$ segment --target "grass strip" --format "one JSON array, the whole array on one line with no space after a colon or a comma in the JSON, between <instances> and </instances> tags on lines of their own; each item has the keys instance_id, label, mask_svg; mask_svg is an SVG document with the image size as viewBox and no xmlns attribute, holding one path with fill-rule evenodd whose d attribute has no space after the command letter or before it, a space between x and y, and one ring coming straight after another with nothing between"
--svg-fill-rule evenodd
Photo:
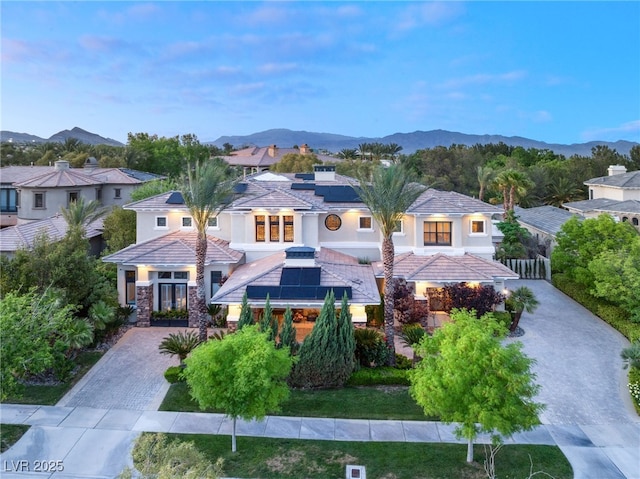
<instances>
[{"instance_id":1,"label":"grass strip","mask_svg":"<svg viewBox=\"0 0 640 479\"><path fill-rule=\"evenodd\" d=\"M238 437L238 453L231 453L231 437L227 436L168 434L172 440L191 441L214 463L221 456L224 460L223 473L228 477L291 478L327 479L344 478L346 465L365 465L368 479L382 478L391 479L443 479L447 478L478 479L487 477L482 465L485 457L483 445L474 446L474 463L466 464L466 445L433 443L397 443L295 440L264 438ZM499 453L496 460L497 476L503 478L528 478L533 464L532 472L543 471L556 479L573 478L572 468L557 446L507 445Z\"/></svg>"},{"instance_id":2,"label":"grass strip","mask_svg":"<svg viewBox=\"0 0 640 479\"><path fill-rule=\"evenodd\" d=\"M4 452L17 442L30 427L31 426L25 425L14 425L0 424L0 452Z\"/></svg>"},{"instance_id":3,"label":"grass strip","mask_svg":"<svg viewBox=\"0 0 640 479\"><path fill-rule=\"evenodd\" d=\"M425 416L422 410L410 396L407 387L399 387L386 386L382 387L346 387L342 389L305 391L292 389L290 398L282 404L281 410L276 415L283 416L310 417L323 417L351 419L410 420L437 420L437 418ZM198 404L191 398L186 383L180 382L171 386L160 407L162 411L200 412ZM207 412L224 412L213 410L207 410Z\"/></svg>"},{"instance_id":4,"label":"grass strip","mask_svg":"<svg viewBox=\"0 0 640 479\"><path fill-rule=\"evenodd\" d=\"M104 352L100 351L84 351L79 353L75 361L78 367L76 372L71 379L63 383L51 385L36 385L28 384L24 386L21 397L10 397L3 401L4 403L25 404L50 405L55 405L93 366L103 356Z\"/></svg>"}]
</instances>

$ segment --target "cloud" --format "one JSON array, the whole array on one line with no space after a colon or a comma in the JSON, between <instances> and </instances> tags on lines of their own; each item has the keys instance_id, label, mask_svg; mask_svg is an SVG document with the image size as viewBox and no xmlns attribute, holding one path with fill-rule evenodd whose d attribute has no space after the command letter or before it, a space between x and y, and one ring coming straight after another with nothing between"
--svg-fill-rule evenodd
<instances>
[{"instance_id":1,"label":"cloud","mask_svg":"<svg viewBox=\"0 0 640 479\"><path fill-rule=\"evenodd\" d=\"M285 73L298 70L298 65L295 63L267 63L259 66L257 68L258 73L265 75L269 75Z\"/></svg>"},{"instance_id":2,"label":"cloud","mask_svg":"<svg viewBox=\"0 0 640 479\"><path fill-rule=\"evenodd\" d=\"M159 5L151 3L134 3L136 4L120 10L114 11L102 9L97 12L98 18L110 23L122 25L131 21L136 22L146 21L151 19L158 15L162 11L159 6ZM110 5L111 6L118 3L115 2Z\"/></svg>"},{"instance_id":3,"label":"cloud","mask_svg":"<svg viewBox=\"0 0 640 479\"><path fill-rule=\"evenodd\" d=\"M115 53L130 47L129 43L121 39L113 37L90 35L83 35L78 40L78 42L83 49L92 53Z\"/></svg>"},{"instance_id":4,"label":"cloud","mask_svg":"<svg viewBox=\"0 0 640 479\"><path fill-rule=\"evenodd\" d=\"M435 27L439 27L447 24L452 20L464 14L465 10L460 2L418 2L411 5L401 12L398 19L394 23L394 30L397 32L405 32L426 26Z\"/></svg>"},{"instance_id":5,"label":"cloud","mask_svg":"<svg viewBox=\"0 0 640 479\"><path fill-rule=\"evenodd\" d=\"M265 82L255 82L251 83L241 83L235 85L229 90L231 94L239 96L244 96L253 95L260 92L264 90L265 86Z\"/></svg>"},{"instance_id":6,"label":"cloud","mask_svg":"<svg viewBox=\"0 0 640 479\"><path fill-rule=\"evenodd\" d=\"M455 89L464 86L470 86L492 84L510 83L518 81L525 78L527 76L527 72L523 70L516 70L504 73L492 74L482 73L451 79L440 84L439 87L446 89Z\"/></svg>"},{"instance_id":7,"label":"cloud","mask_svg":"<svg viewBox=\"0 0 640 479\"><path fill-rule=\"evenodd\" d=\"M618 126L605 128L597 128L589 129L581 133L581 137L585 140L589 141L611 139L617 140L623 138L631 139L631 141L640 141L640 119L626 122Z\"/></svg>"}]
</instances>

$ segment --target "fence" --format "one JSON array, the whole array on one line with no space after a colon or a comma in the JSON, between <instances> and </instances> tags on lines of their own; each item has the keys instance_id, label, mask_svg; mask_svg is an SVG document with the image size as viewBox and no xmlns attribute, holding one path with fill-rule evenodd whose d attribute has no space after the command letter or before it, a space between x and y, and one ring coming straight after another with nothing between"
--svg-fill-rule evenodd
<instances>
[{"instance_id":1,"label":"fence","mask_svg":"<svg viewBox=\"0 0 640 479\"><path fill-rule=\"evenodd\" d=\"M500 260L503 264L519 275L523 279L541 279L549 281L551 280L551 273L550 260L542 256L539 256L534 259L504 259Z\"/></svg>"}]
</instances>

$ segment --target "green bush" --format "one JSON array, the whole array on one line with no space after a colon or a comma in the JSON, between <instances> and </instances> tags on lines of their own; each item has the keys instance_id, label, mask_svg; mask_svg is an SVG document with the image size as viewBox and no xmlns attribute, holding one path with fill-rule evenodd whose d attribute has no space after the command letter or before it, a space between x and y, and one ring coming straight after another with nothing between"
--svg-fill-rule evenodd
<instances>
[{"instance_id":1,"label":"green bush","mask_svg":"<svg viewBox=\"0 0 640 479\"><path fill-rule=\"evenodd\" d=\"M564 274L554 274L552 278L552 282L555 287L579 303L593 313L612 326L631 341L640 339L640 323L631 322L628 312L603 300L594 297L590 295L584 286L574 282Z\"/></svg>"},{"instance_id":2,"label":"green bush","mask_svg":"<svg viewBox=\"0 0 640 479\"><path fill-rule=\"evenodd\" d=\"M188 310L176 309L176 310L154 311L150 314L153 319L188 319Z\"/></svg>"},{"instance_id":3,"label":"green bush","mask_svg":"<svg viewBox=\"0 0 640 479\"><path fill-rule=\"evenodd\" d=\"M407 374L407 370L390 367L369 368L363 368L353 373L346 384L352 386L364 386L387 385L398 385L407 386L410 384Z\"/></svg>"},{"instance_id":4,"label":"green bush","mask_svg":"<svg viewBox=\"0 0 640 479\"><path fill-rule=\"evenodd\" d=\"M421 325L417 323L410 323L402 326L402 331L400 336L404 344L408 346L412 347L418 344L427 333Z\"/></svg>"},{"instance_id":5,"label":"green bush","mask_svg":"<svg viewBox=\"0 0 640 479\"><path fill-rule=\"evenodd\" d=\"M510 326L512 321L512 316L510 312L508 311L494 311L492 314L495 319L496 319L498 323L505 327L508 330Z\"/></svg>"},{"instance_id":6,"label":"green bush","mask_svg":"<svg viewBox=\"0 0 640 479\"><path fill-rule=\"evenodd\" d=\"M401 354L396 353L395 357L396 359L396 363L395 368L397 369L406 370L411 369L413 365L412 360L405 356Z\"/></svg>"},{"instance_id":7,"label":"green bush","mask_svg":"<svg viewBox=\"0 0 640 479\"><path fill-rule=\"evenodd\" d=\"M354 335L356 343L355 355L357 360L360 365L368 368L385 365L389 356L389 350L384 339L384 335L377 330L366 328L354 329Z\"/></svg>"},{"instance_id":8,"label":"green bush","mask_svg":"<svg viewBox=\"0 0 640 479\"><path fill-rule=\"evenodd\" d=\"M182 374L183 368L179 366L171 366L165 371L164 376L167 381L171 384L186 381Z\"/></svg>"},{"instance_id":9,"label":"green bush","mask_svg":"<svg viewBox=\"0 0 640 479\"><path fill-rule=\"evenodd\" d=\"M640 415L640 368L635 368L631 367L629 373L629 391L633 401L636 410Z\"/></svg>"}]
</instances>

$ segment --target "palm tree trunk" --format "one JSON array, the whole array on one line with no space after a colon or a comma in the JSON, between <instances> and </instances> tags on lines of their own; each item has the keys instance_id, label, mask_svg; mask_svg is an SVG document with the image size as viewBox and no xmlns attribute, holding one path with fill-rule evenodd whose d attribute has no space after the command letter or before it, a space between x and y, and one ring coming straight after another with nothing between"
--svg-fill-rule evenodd
<instances>
[{"instance_id":1,"label":"palm tree trunk","mask_svg":"<svg viewBox=\"0 0 640 479\"><path fill-rule=\"evenodd\" d=\"M203 342L207 340L208 313L207 314L205 295L204 268L207 250L207 242L206 233L203 235L199 234L196 243L196 304L194 306L197 312L199 331L199 339Z\"/></svg>"},{"instance_id":2,"label":"palm tree trunk","mask_svg":"<svg viewBox=\"0 0 640 479\"><path fill-rule=\"evenodd\" d=\"M392 239L384 237L382 243L382 252L384 276L384 306L385 334L387 346L389 350L389 354L388 365L395 366L394 319L394 302L393 298L394 292L393 283L394 253L394 245Z\"/></svg>"},{"instance_id":3,"label":"palm tree trunk","mask_svg":"<svg viewBox=\"0 0 640 479\"><path fill-rule=\"evenodd\" d=\"M521 318L523 311L515 311L513 315L513 318L512 322L510 326L510 332L515 332L519 324L519 321Z\"/></svg>"}]
</instances>

